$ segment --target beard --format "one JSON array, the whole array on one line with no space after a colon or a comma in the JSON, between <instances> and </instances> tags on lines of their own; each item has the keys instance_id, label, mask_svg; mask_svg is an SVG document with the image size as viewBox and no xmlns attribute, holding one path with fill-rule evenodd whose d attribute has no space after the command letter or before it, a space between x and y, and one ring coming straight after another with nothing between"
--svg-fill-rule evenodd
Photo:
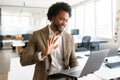
<instances>
[{"instance_id":1,"label":"beard","mask_svg":"<svg viewBox=\"0 0 120 80\"><path fill-rule=\"evenodd\" d=\"M60 33L64 30L60 29L58 25L57 24L56 25L54 21L54 29Z\"/></svg>"}]
</instances>

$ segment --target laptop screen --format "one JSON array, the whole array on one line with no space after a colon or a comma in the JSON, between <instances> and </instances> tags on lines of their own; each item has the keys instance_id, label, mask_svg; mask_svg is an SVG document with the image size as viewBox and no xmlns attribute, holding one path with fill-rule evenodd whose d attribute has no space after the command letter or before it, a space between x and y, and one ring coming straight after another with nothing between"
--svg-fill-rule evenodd
<instances>
[{"instance_id":1,"label":"laptop screen","mask_svg":"<svg viewBox=\"0 0 120 80\"><path fill-rule=\"evenodd\" d=\"M93 51L91 52L89 57L84 67L80 76L80 77L85 76L90 73L92 73L100 68L102 64L103 63L105 58L108 54L109 53L109 49L103 49L105 50Z\"/></svg>"},{"instance_id":2,"label":"laptop screen","mask_svg":"<svg viewBox=\"0 0 120 80\"><path fill-rule=\"evenodd\" d=\"M106 56L109 57L118 56L118 45L114 43L103 43L99 44L99 50L110 49L109 54Z\"/></svg>"},{"instance_id":3,"label":"laptop screen","mask_svg":"<svg viewBox=\"0 0 120 80\"><path fill-rule=\"evenodd\" d=\"M104 61L105 58L109 51L109 49L104 49L106 50L103 50L91 52L89 57L85 63L84 67L82 69L80 65L79 66L64 70L62 70L58 73L60 73L74 77L80 77L85 76L90 73L92 73L99 69Z\"/></svg>"}]
</instances>

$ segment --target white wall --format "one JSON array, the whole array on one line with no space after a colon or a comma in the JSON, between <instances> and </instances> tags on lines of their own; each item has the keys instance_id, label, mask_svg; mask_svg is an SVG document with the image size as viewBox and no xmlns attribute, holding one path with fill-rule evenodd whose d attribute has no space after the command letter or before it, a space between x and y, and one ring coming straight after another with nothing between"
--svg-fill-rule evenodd
<instances>
[{"instance_id":1,"label":"white wall","mask_svg":"<svg viewBox=\"0 0 120 80\"><path fill-rule=\"evenodd\" d=\"M119 47L120 47L120 0L117 0L117 5L116 10L117 16L116 14L117 21L116 19L117 25L116 25L118 29L118 35L117 33L118 40L117 38Z\"/></svg>"}]
</instances>

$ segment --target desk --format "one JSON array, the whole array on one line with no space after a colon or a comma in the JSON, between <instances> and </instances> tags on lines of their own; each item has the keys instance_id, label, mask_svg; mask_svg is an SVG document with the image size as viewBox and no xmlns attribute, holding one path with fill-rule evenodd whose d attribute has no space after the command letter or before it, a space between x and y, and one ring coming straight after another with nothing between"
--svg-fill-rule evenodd
<instances>
[{"instance_id":1,"label":"desk","mask_svg":"<svg viewBox=\"0 0 120 80\"><path fill-rule=\"evenodd\" d=\"M25 46L25 43L21 40L15 40L12 42L12 46L17 48L16 49L17 57L19 55L18 50L18 46Z\"/></svg>"},{"instance_id":2,"label":"desk","mask_svg":"<svg viewBox=\"0 0 120 80\"><path fill-rule=\"evenodd\" d=\"M11 45L13 40L2 40L3 45L2 49L11 49Z\"/></svg>"},{"instance_id":3,"label":"desk","mask_svg":"<svg viewBox=\"0 0 120 80\"><path fill-rule=\"evenodd\" d=\"M35 65L23 66L25 67L21 66L20 62L20 58L18 57L16 58L12 58L10 62L10 71L24 71L22 72L27 71L29 71L27 72L32 71L33 73Z\"/></svg>"},{"instance_id":4,"label":"desk","mask_svg":"<svg viewBox=\"0 0 120 80\"><path fill-rule=\"evenodd\" d=\"M14 41L12 40L2 40L3 43L12 43Z\"/></svg>"},{"instance_id":5,"label":"desk","mask_svg":"<svg viewBox=\"0 0 120 80\"><path fill-rule=\"evenodd\" d=\"M103 79L103 80L107 80L120 78L120 67L114 68L111 69L105 66L105 64L103 64L99 70L94 73L95 75ZM108 62L116 62L120 61L120 56L115 56L113 57L106 58L108 59Z\"/></svg>"},{"instance_id":6,"label":"desk","mask_svg":"<svg viewBox=\"0 0 120 80\"><path fill-rule=\"evenodd\" d=\"M111 80L120 78L120 68L109 69L107 68L102 67L101 69L93 73L95 74L95 75L103 80Z\"/></svg>"},{"instance_id":7,"label":"desk","mask_svg":"<svg viewBox=\"0 0 120 80\"><path fill-rule=\"evenodd\" d=\"M12 58L10 62L10 71L8 73L8 80L32 80L34 72L34 69L35 65L26 66L22 67L24 66L21 66L20 62L20 58L18 57L16 58Z\"/></svg>"},{"instance_id":8,"label":"desk","mask_svg":"<svg viewBox=\"0 0 120 80\"><path fill-rule=\"evenodd\" d=\"M15 48L18 49L15 47L22 46L26 46L26 42L27 43L30 41L28 40L2 40L3 46L4 44L3 49L11 49L12 46L13 50L15 50ZM18 50L16 50L16 51L18 55Z\"/></svg>"},{"instance_id":9,"label":"desk","mask_svg":"<svg viewBox=\"0 0 120 80\"><path fill-rule=\"evenodd\" d=\"M30 72L26 71L11 71L9 72L8 73L8 80L34 80L32 79L33 77L33 72L28 71Z\"/></svg>"},{"instance_id":10,"label":"desk","mask_svg":"<svg viewBox=\"0 0 120 80\"><path fill-rule=\"evenodd\" d=\"M8 74L8 80L32 80L33 75L34 73L34 69L35 65L25 66L24 67L20 65L20 60L19 62L20 58L18 57L16 58L12 58L10 64L10 70ZM115 79L120 77L120 68L117 68L111 69L105 66L104 63L103 64L99 70L94 72L93 74L89 74L86 76L84 76L80 78L77 79L79 80L106 80ZM79 56L84 57L79 59L78 60L80 65L83 66L84 66L86 61L87 61L88 57L89 56L85 56L85 55L90 53L90 51L85 51L87 52L77 52L76 55Z\"/></svg>"},{"instance_id":11,"label":"desk","mask_svg":"<svg viewBox=\"0 0 120 80\"><path fill-rule=\"evenodd\" d=\"M93 74L87 74L89 75L79 78L77 79L80 80L103 80L101 79L95 75Z\"/></svg>"},{"instance_id":12,"label":"desk","mask_svg":"<svg viewBox=\"0 0 120 80\"><path fill-rule=\"evenodd\" d=\"M91 49L90 50L94 51L95 50L99 50L99 44L102 43L107 43L109 41L107 39L101 38L91 37L90 44L91 42ZM77 35L73 35L74 40L75 44L79 44L78 45L82 43L82 40L83 36Z\"/></svg>"},{"instance_id":13,"label":"desk","mask_svg":"<svg viewBox=\"0 0 120 80\"><path fill-rule=\"evenodd\" d=\"M91 37L90 43L91 42L100 42L101 43L108 42L108 40L103 38ZM82 41L83 36L77 35L73 35L74 41L76 43L81 43Z\"/></svg>"},{"instance_id":14,"label":"desk","mask_svg":"<svg viewBox=\"0 0 120 80\"><path fill-rule=\"evenodd\" d=\"M101 80L111 80L112 79L113 80L113 79L117 79L120 78L120 67L117 68L112 68L112 69L108 68L108 67L106 67L104 63L102 64L102 66L100 67L100 69L94 72L93 74L90 75L88 74L87 76L84 76L83 80L88 80L89 79L90 80L90 76L92 77L93 75L99 78L99 79L101 79ZM87 56L85 56L85 54L89 54L90 52L88 51L87 52L78 52L76 53L76 56L80 56L84 58L84 60L82 58L78 59L79 64L83 64L84 65L86 63L87 60L86 59L87 59ZM120 61L120 57L119 56L116 56L116 57L111 57L111 58L109 58L109 60L110 62L116 62L116 61ZM81 80L81 78L77 80ZM108 59L108 58L107 58ZM89 75L89 76L88 75ZM92 75L92 76L91 76ZM85 78L85 79L84 79ZM93 79L92 79L93 80ZM97 79L96 80L97 80Z\"/></svg>"}]
</instances>

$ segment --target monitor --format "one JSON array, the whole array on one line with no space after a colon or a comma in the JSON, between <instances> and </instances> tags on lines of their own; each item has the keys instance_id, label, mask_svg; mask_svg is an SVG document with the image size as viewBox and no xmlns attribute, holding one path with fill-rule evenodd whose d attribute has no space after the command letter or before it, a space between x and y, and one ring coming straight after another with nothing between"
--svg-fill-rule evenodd
<instances>
[{"instance_id":1,"label":"monitor","mask_svg":"<svg viewBox=\"0 0 120 80\"><path fill-rule=\"evenodd\" d=\"M79 35L79 29L71 29L71 35Z\"/></svg>"}]
</instances>

